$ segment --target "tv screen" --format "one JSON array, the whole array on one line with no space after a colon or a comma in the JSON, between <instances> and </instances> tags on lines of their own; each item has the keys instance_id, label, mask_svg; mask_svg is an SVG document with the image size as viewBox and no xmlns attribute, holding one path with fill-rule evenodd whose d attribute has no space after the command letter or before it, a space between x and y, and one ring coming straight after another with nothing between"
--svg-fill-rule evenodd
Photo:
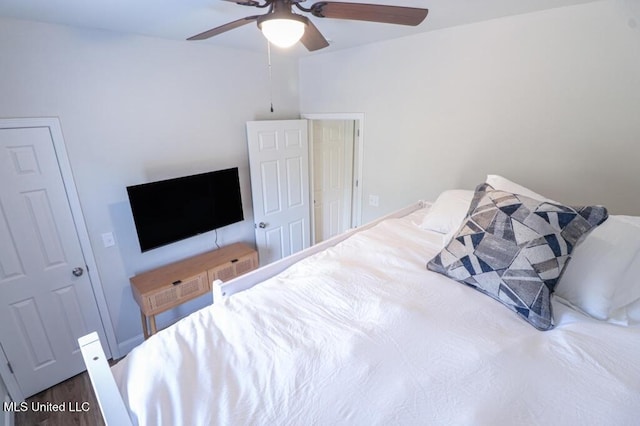
<instances>
[{"instance_id":1,"label":"tv screen","mask_svg":"<svg viewBox=\"0 0 640 426\"><path fill-rule=\"evenodd\" d=\"M126 187L142 252L146 251L244 220L239 182L238 167Z\"/></svg>"}]
</instances>

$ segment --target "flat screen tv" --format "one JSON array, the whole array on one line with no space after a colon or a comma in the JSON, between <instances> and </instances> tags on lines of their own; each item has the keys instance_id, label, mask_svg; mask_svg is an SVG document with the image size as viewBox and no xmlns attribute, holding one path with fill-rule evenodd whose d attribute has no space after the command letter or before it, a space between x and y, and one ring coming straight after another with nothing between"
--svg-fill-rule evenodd
<instances>
[{"instance_id":1,"label":"flat screen tv","mask_svg":"<svg viewBox=\"0 0 640 426\"><path fill-rule=\"evenodd\" d=\"M244 220L239 182L238 167L126 187L132 211L141 251L143 252Z\"/></svg>"}]
</instances>

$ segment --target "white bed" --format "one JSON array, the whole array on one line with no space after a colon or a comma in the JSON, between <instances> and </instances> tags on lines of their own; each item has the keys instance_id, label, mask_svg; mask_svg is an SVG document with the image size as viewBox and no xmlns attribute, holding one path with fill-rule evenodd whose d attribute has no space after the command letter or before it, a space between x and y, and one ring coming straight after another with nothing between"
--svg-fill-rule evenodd
<instances>
[{"instance_id":1,"label":"white bed","mask_svg":"<svg viewBox=\"0 0 640 426\"><path fill-rule=\"evenodd\" d=\"M193 314L153 336L112 368L113 376L134 425L348 424L353 425L393 424L476 425L637 425L640 417L640 327L599 320L579 312L554 297L552 301L555 328L541 332L488 296L425 268L426 262L441 250L443 241L419 226L428 207L401 218L388 219L312 256L305 258L278 275Z\"/></svg>"}]
</instances>

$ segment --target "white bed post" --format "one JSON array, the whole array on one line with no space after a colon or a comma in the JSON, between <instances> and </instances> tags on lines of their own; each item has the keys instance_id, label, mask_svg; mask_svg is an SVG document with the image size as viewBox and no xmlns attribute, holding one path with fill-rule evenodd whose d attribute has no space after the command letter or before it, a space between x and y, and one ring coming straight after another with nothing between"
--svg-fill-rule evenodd
<instances>
[{"instance_id":1,"label":"white bed post","mask_svg":"<svg viewBox=\"0 0 640 426\"><path fill-rule=\"evenodd\" d=\"M224 283L222 280L217 279L215 280L214 280L212 284L213 304L219 303L227 296L222 287Z\"/></svg>"},{"instance_id":2,"label":"white bed post","mask_svg":"<svg viewBox=\"0 0 640 426\"><path fill-rule=\"evenodd\" d=\"M89 334L79 338L78 341L94 392L98 401L103 418L107 426L131 426L132 424L127 410L118 389L108 363L97 333L93 332Z\"/></svg>"}]
</instances>

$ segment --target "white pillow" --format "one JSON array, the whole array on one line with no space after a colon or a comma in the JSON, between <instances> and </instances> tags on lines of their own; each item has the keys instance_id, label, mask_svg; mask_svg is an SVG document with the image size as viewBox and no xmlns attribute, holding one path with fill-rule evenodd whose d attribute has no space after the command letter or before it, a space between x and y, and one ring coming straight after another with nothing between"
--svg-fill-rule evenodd
<instances>
[{"instance_id":1,"label":"white pillow","mask_svg":"<svg viewBox=\"0 0 640 426\"><path fill-rule=\"evenodd\" d=\"M616 288L616 292L614 294L614 298L610 314L611 322L621 322L628 325L640 325L640 284L639 280L640 274L640 252L637 252L635 257L627 269L621 280L622 285Z\"/></svg>"},{"instance_id":2,"label":"white pillow","mask_svg":"<svg viewBox=\"0 0 640 426\"><path fill-rule=\"evenodd\" d=\"M444 234L450 234L457 231L467 213L474 195L474 190L463 190L457 189L443 191L433 204L420 225L423 229ZM543 201L555 202L518 184L498 175L488 175L486 182L496 189L519 194Z\"/></svg>"},{"instance_id":3,"label":"white pillow","mask_svg":"<svg viewBox=\"0 0 640 426\"><path fill-rule=\"evenodd\" d=\"M619 324L640 324L640 217L621 216L611 215L605 222L595 229L574 249L572 257L555 289L555 294L574 307L595 318Z\"/></svg>"},{"instance_id":4,"label":"white pillow","mask_svg":"<svg viewBox=\"0 0 640 426\"><path fill-rule=\"evenodd\" d=\"M535 199L554 203L558 204L557 202L535 192L527 188L501 176L497 175L487 175L486 182L490 185L495 189L513 193L523 195Z\"/></svg>"},{"instance_id":5,"label":"white pillow","mask_svg":"<svg viewBox=\"0 0 640 426\"><path fill-rule=\"evenodd\" d=\"M440 194L433 204L420 225L422 229L433 231L443 234L448 234L456 231L466 216L474 195L474 190L446 190Z\"/></svg>"}]
</instances>

